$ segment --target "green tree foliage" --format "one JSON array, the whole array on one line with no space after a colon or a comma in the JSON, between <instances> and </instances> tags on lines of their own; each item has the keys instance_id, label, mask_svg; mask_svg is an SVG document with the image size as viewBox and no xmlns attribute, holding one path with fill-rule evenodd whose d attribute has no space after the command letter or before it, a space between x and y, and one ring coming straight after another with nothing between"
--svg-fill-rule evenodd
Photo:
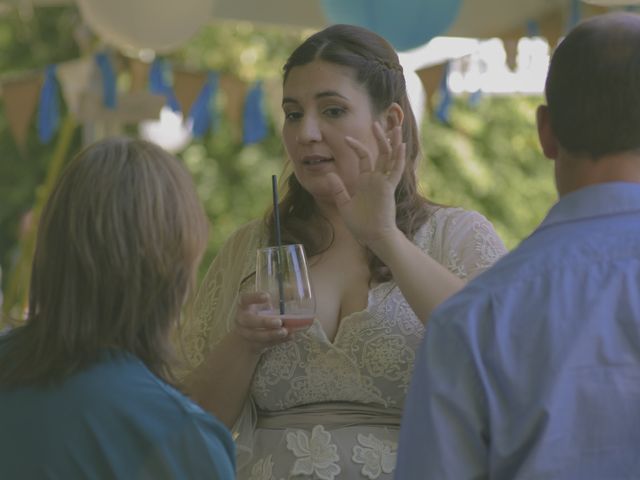
<instances>
[{"instance_id":1,"label":"green tree foliage","mask_svg":"<svg viewBox=\"0 0 640 480\"><path fill-rule=\"evenodd\" d=\"M41 144L36 135L35 118L29 131L25 149L20 150L12 137L4 110L4 104L0 101L0 266L2 270L2 289L6 288L21 247L19 242L27 225L28 213L34 205L40 188L45 178L55 143L55 138L49 146ZM68 8L34 9L33 15L26 17L19 15L17 11L6 12L0 19L0 49L3 53L0 57L0 75L4 78L13 78L30 72L43 71L47 65L77 58L80 52L71 34L78 18L76 10ZM81 144L77 135L73 143L75 150ZM64 104L60 113L64 115Z\"/></svg>"},{"instance_id":2,"label":"green tree foliage","mask_svg":"<svg viewBox=\"0 0 640 480\"><path fill-rule=\"evenodd\" d=\"M535 123L535 109L542 101L542 97L514 96L486 97L476 106L471 106L465 97L458 97L452 107L449 126L429 118L423 123L422 136L426 160L422 165L420 176L422 188L429 198L437 202L476 210L482 213L493 223L501 237L509 248L513 248L538 225L556 198L552 162L544 158L538 144Z\"/></svg>"}]
</instances>

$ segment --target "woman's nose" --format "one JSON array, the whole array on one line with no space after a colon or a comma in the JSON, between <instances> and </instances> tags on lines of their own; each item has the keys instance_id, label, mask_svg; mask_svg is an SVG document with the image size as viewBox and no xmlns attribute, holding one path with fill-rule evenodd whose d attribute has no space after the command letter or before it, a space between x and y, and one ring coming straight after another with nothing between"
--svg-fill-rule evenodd
<instances>
[{"instance_id":1,"label":"woman's nose","mask_svg":"<svg viewBox=\"0 0 640 480\"><path fill-rule=\"evenodd\" d=\"M322 136L320 126L317 120L312 116L306 115L300 123L300 128L298 132L297 139L299 143L316 142L321 140Z\"/></svg>"}]
</instances>

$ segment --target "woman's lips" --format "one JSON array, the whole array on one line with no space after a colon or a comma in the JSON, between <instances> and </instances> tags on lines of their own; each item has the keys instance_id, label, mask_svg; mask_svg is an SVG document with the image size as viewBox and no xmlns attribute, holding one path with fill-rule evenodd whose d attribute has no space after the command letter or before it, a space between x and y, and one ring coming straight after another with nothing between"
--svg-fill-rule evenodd
<instances>
[{"instance_id":1,"label":"woman's lips","mask_svg":"<svg viewBox=\"0 0 640 480\"><path fill-rule=\"evenodd\" d=\"M314 166L319 165L330 162L331 162L333 158L316 155L309 155L302 158L302 164L306 166Z\"/></svg>"}]
</instances>

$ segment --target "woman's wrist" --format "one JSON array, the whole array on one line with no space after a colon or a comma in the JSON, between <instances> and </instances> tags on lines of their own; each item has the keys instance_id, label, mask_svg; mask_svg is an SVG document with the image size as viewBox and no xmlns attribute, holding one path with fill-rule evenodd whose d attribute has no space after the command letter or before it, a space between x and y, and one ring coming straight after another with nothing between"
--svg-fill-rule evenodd
<instances>
[{"instance_id":1,"label":"woman's wrist","mask_svg":"<svg viewBox=\"0 0 640 480\"><path fill-rule=\"evenodd\" d=\"M403 232L396 227L386 232L383 233L374 240L368 243L368 248L390 268L396 253L408 242L408 240Z\"/></svg>"},{"instance_id":2,"label":"woman's wrist","mask_svg":"<svg viewBox=\"0 0 640 480\"><path fill-rule=\"evenodd\" d=\"M240 353L243 352L247 356L248 360L253 361L257 364L262 354L265 350L265 347L250 341L243 337L238 331L234 329L229 332L228 336L229 340L235 346L234 350Z\"/></svg>"}]
</instances>

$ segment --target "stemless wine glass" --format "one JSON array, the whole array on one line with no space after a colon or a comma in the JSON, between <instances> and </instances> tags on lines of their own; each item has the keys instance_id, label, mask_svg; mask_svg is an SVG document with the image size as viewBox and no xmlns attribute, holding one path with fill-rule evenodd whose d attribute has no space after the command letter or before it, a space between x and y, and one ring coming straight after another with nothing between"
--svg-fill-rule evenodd
<instances>
[{"instance_id":1,"label":"stemless wine glass","mask_svg":"<svg viewBox=\"0 0 640 480\"><path fill-rule=\"evenodd\" d=\"M285 328L290 332L306 330L312 325L315 314L315 300L312 290L304 248L301 244L295 244L272 247L260 248L257 252L256 275L256 290L269 293L270 301L259 307L258 314L267 316L280 317Z\"/></svg>"}]
</instances>

